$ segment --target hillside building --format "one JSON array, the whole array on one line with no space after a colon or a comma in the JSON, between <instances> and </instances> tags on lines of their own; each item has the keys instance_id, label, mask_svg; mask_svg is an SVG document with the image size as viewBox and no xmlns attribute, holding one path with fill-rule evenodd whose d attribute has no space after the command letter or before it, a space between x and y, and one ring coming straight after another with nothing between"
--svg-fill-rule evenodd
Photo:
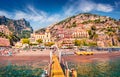
<instances>
[{"instance_id":1,"label":"hillside building","mask_svg":"<svg viewBox=\"0 0 120 77\"><path fill-rule=\"evenodd\" d=\"M12 33L7 26L3 25L0 25L0 32L4 33L4 34L8 35L12 34Z\"/></svg>"},{"instance_id":2,"label":"hillside building","mask_svg":"<svg viewBox=\"0 0 120 77\"><path fill-rule=\"evenodd\" d=\"M3 38L0 37L0 47L9 47L10 46L10 42L9 39Z\"/></svg>"},{"instance_id":3,"label":"hillside building","mask_svg":"<svg viewBox=\"0 0 120 77\"><path fill-rule=\"evenodd\" d=\"M75 28L71 29L73 28L64 30L63 29L59 29L58 32L56 36L58 39L58 44L59 42L62 43L63 46L74 46L74 44L73 43L75 39L78 39L89 38L89 35L87 30L83 29L81 27L77 27Z\"/></svg>"},{"instance_id":4,"label":"hillside building","mask_svg":"<svg viewBox=\"0 0 120 77\"><path fill-rule=\"evenodd\" d=\"M43 34L39 33L35 33L31 34L30 41L32 43L37 43L38 38L39 39L42 39L43 43L52 42L54 42L53 37L52 39L51 34L49 30L50 29L46 29L45 33Z\"/></svg>"}]
</instances>

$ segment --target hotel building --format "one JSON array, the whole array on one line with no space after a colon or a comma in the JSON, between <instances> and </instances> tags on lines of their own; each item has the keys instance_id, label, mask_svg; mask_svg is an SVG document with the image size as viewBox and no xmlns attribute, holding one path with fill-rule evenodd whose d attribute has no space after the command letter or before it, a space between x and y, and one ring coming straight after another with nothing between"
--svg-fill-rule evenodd
<instances>
[{"instance_id":1,"label":"hotel building","mask_svg":"<svg viewBox=\"0 0 120 77\"><path fill-rule=\"evenodd\" d=\"M43 34L39 33L35 33L31 34L30 41L32 43L37 43L38 38L39 39L42 39L43 43L52 42L54 42L53 37L52 39L51 34L49 30L50 29L46 29L45 33Z\"/></svg>"},{"instance_id":2,"label":"hotel building","mask_svg":"<svg viewBox=\"0 0 120 77\"><path fill-rule=\"evenodd\" d=\"M59 29L57 35L56 35L58 39L58 42L61 42L63 46L74 46L73 42L77 39L79 40L85 38L89 38L89 35L87 30L81 28L81 27L77 27L72 29L68 29L62 30L64 29Z\"/></svg>"}]
</instances>

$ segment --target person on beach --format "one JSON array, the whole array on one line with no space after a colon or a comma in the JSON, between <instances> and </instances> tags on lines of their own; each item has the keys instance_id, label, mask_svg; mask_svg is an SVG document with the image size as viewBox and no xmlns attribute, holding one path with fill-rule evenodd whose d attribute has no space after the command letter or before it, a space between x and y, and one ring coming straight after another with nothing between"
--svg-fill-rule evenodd
<instances>
[{"instance_id":1,"label":"person on beach","mask_svg":"<svg viewBox=\"0 0 120 77\"><path fill-rule=\"evenodd\" d=\"M77 77L77 72L73 67L70 72L70 76L73 77Z\"/></svg>"},{"instance_id":2,"label":"person on beach","mask_svg":"<svg viewBox=\"0 0 120 77\"><path fill-rule=\"evenodd\" d=\"M8 56L12 56L12 52L10 50L8 53Z\"/></svg>"}]
</instances>

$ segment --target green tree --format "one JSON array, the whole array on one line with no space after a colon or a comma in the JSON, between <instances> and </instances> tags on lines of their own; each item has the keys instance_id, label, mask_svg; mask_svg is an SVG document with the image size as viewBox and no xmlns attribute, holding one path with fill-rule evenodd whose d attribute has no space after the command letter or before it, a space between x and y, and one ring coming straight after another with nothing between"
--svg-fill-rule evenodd
<instances>
[{"instance_id":1,"label":"green tree","mask_svg":"<svg viewBox=\"0 0 120 77\"><path fill-rule=\"evenodd\" d=\"M25 30L24 29L20 35L19 33L20 38L29 38L31 33L31 31Z\"/></svg>"},{"instance_id":2,"label":"green tree","mask_svg":"<svg viewBox=\"0 0 120 77\"><path fill-rule=\"evenodd\" d=\"M93 25L93 27L92 25L90 30L88 30L89 38L95 40L96 41L98 37L98 34L96 34L96 29L97 31L96 26Z\"/></svg>"},{"instance_id":3,"label":"green tree","mask_svg":"<svg viewBox=\"0 0 120 77\"><path fill-rule=\"evenodd\" d=\"M0 33L0 37L5 37L3 38L9 39L10 43L10 45L12 45L13 47L14 43L15 42L16 42L20 40L21 39L17 36L12 34L11 35L7 35L1 32Z\"/></svg>"},{"instance_id":4,"label":"green tree","mask_svg":"<svg viewBox=\"0 0 120 77\"><path fill-rule=\"evenodd\" d=\"M91 26L91 30L95 30L94 31L96 30L96 26L92 25L94 26Z\"/></svg>"},{"instance_id":5,"label":"green tree","mask_svg":"<svg viewBox=\"0 0 120 77\"><path fill-rule=\"evenodd\" d=\"M52 42L48 42L44 44L46 45L44 46L49 46L50 47L56 43Z\"/></svg>"},{"instance_id":6,"label":"green tree","mask_svg":"<svg viewBox=\"0 0 120 77\"><path fill-rule=\"evenodd\" d=\"M120 25L117 26L119 27L117 27L120 32Z\"/></svg>"},{"instance_id":7,"label":"green tree","mask_svg":"<svg viewBox=\"0 0 120 77\"><path fill-rule=\"evenodd\" d=\"M10 35L6 38L8 38L10 42L10 46L11 44L13 47L14 43L15 42L16 42L20 40L21 39L17 36L12 34L13 35Z\"/></svg>"},{"instance_id":8,"label":"green tree","mask_svg":"<svg viewBox=\"0 0 120 77\"><path fill-rule=\"evenodd\" d=\"M92 39L93 35L93 31L92 30L88 30L89 38Z\"/></svg>"},{"instance_id":9,"label":"green tree","mask_svg":"<svg viewBox=\"0 0 120 77\"><path fill-rule=\"evenodd\" d=\"M9 38L13 40L15 42L19 41L20 39L18 36L14 35L9 35Z\"/></svg>"},{"instance_id":10,"label":"green tree","mask_svg":"<svg viewBox=\"0 0 120 77\"><path fill-rule=\"evenodd\" d=\"M22 44L29 44L30 42L30 40L26 38L25 38L23 39L22 40Z\"/></svg>"},{"instance_id":11,"label":"green tree","mask_svg":"<svg viewBox=\"0 0 120 77\"><path fill-rule=\"evenodd\" d=\"M93 36L93 40L96 41L97 41L98 37L98 34L95 33Z\"/></svg>"},{"instance_id":12,"label":"green tree","mask_svg":"<svg viewBox=\"0 0 120 77\"><path fill-rule=\"evenodd\" d=\"M117 37L117 39L120 43L120 37Z\"/></svg>"},{"instance_id":13,"label":"green tree","mask_svg":"<svg viewBox=\"0 0 120 77\"><path fill-rule=\"evenodd\" d=\"M77 26L75 21L74 23L73 21L72 27L76 27Z\"/></svg>"},{"instance_id":14,"label":"green tree","mask_svg":"<svg viewBox=\"0 0 120 77\"><path fill-rule=\"evenodd\" d=\"M0 33L0 37L5 37L6 39L7 35L1 32Z\"/></svg>"},{"instance_id":15,"label":"green tree","mask_svg":"<svg viewBox=\"0 0 120 77\"><path fill-rule=\"evenodd\" d=\"M97 43L95 42L89 42L88 46L97 46Z\"/></svg>"},{"instance_id":16,"label":"green tree","mask_svg":"<svg viewBox=\"0 0 120 77\"><path fill-rule=\"evenodd\" d=\"M86 39L78 40L77 39L74 41L74 45L77 46L88 46L88 42L87 44Z\"/></svg>"},{"instance_id":17,"label":"green tree","mask_svg":"<svg viewBox=\"0 0 120 77\"><path fill-rule=\"evenodd\" d=\"M84 40L80 40L82 41L82 45L84 46L88 46L88 45L86 41L86 39L82 39Z\"/></svg>"},{"instance_id":18,"label":"green tree","mask_svg":"<svg viewBox=\"0 0 120 77\"><path fill-rule=\"evenodd\" d=\"M37 40L38 44L44 43L43 42L43 40L41 39L39 39Z\"/></svg>"},{"instance_id":19,"label":"green tree","mask_svg":"<svg viewBox=\"0 0 120 77\"><path fill-rule=\"evenodd\" d=\"M94 23L100 23L101 22L100 19L96 19L95 21L94 19Z\"/></svg>"},{"instance_id":20,"label":"green tree","mask_svg":"<svg viewBox=\"0 0 120 77\"><path fill-rule=\"evenodd\" d=\"M113 46L117 45L115 43L114 35L116 37L117 34L115 29L111 27L109 27L106 29L106 33L110 38ZM119 40L118 39L118 41L119 41Z\"/></svg>"},{"instance_id":21,"label":"green tree","mask_svg":"<svg viewBox=\"0 0 120 77\"><path fill-rule=\"evenodd\" d=\"M107 32L111 32L115 33L117 31L111 27L108 27L107 30Z\"/></svg>"},{"instance_id":22,"label":"green tree","mask_svg":"<svg viewBox=\"0 0 120 77\"><path fill-rule=\"evenodd\" d=\"M77 46L81 46L82 45L82 41L76 39L74 42L74 45Z\"/></svg>"}]
</instances>

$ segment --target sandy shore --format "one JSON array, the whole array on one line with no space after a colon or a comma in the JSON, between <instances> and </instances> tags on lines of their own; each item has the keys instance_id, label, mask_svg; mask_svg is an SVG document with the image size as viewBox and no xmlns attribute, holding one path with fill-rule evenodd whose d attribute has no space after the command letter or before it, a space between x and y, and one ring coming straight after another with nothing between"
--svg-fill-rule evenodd
<instances>
[{"instance_id":1,"label":"sandy shore","mask_svg":"<svg viewBox=\"0 0 120 77\"><path fill-rule=\"evenodd\" d=\"M20 55L14 56L0 56L0 63L4 63L2 64L6 63L5 64L10 62L14 64L15 63L16 65L16 63L20 64L18 63L23 64L29 63L27 64L34 63L45 63L43 62L49 63L50 59L49 54L48 56L48 52L46 55L37 54L37 52L34 52L35 54L31 56L29 55L30 56L24 55L25 56ZM80 56L76 55L66 55L62 56L62 58L64 61L79 62L89 62L102 60L104 60L102 61L116 58L120 58L120 52L112 52L110 53L105 53L97 54L97 53L93 55L86 56L84 55ZM27 52L26 52L26 53L30 54ZM37 55L38 56L35 55L36 53ZM46 53L41 53L44 54Z\"/></svg>"},{"instance_id":2,"label":"sandy shore","mask_svg":"<svg viewBox=\"0 0 120 77\"><path fill-rule=\"evenodd\" d=\"M82 56L75 55L69 56L63 56L64 61L69 61L72 62L70 61L74 62L78 62L76 63L81 62L87 62L100 61L104 61L117 58L120 58L120 52L113 52L111 53L97 53L93 55L85 56L86 55Z\"/></svg>"},{"instance_id":3,"label":"sandy shore","mask_svg":"<svg viewBox=\"0 0 120 77\"><path fill-rule=\"evenodd\" d=\"M15 54L15 56L49 56L51 50L45 50L43 51L37 50L35 51L22 51L19 53Z\"/></svg>"}]
</instances>

